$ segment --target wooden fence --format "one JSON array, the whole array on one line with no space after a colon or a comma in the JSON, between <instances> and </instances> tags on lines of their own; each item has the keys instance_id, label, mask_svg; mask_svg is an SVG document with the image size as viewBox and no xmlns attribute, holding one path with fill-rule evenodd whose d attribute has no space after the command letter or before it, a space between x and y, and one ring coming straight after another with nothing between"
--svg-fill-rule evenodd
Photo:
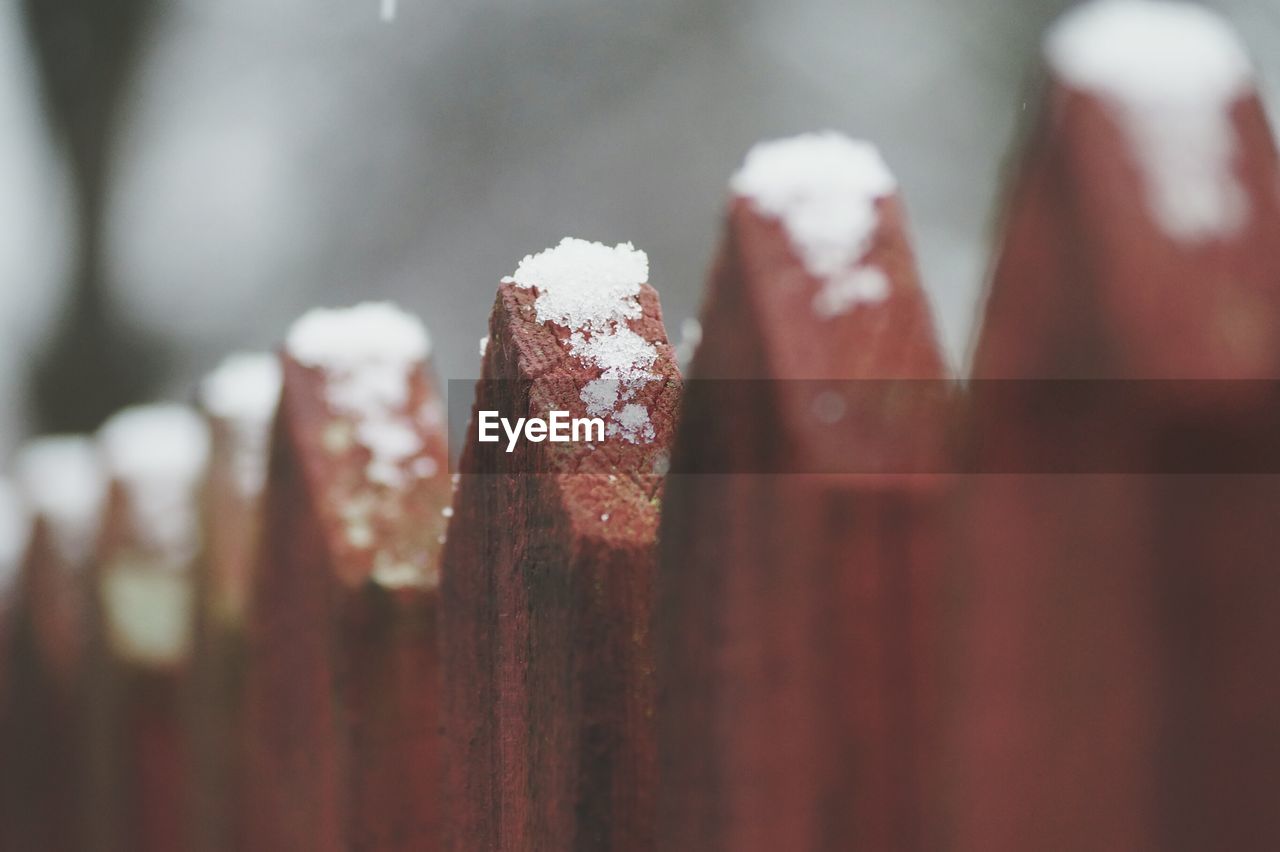
<instances>
[{"instance_id":1,"label":"wooden fence","mask_svg":"<svg viewBox=\"0 0 1280 852\"><path fill-rule=\"evenodd\" d=\"M701 343L682 379L642 251L571 240L526 259L498 287L462 457L450 468L445 395L430 373L430 341L418 320L385 303L309 312L287 332L278 356L234 356L201 386L199 407L152 405L119 413L93 438L40 438L15 466L31 524L0 498L0 577L13 564L0 609L0 848L7 850L874 850L1271 850L1280 848L1280 522L1280 393L1280 162L1236 37L1207 11L1148 0L1101 0L1069 14L1046 39L1048 82L1006 194L992 281L968 383L954 384L939 352L894 179L873 147L829 132L758 145L737 174L703 310ZM603 422L605 435L574 442L473 440L486 410L527 418L558 410Z\"/></svg>"}]
</instances>

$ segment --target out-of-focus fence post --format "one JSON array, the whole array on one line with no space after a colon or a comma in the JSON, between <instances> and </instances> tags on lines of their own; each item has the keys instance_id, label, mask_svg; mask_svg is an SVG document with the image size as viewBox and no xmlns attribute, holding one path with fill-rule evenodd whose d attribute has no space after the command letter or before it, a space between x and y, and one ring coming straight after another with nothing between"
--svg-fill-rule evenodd
<instances>
[{"instance_id":1,"label":"out-of-focus fence post","mask_svg":"<svg viewBox=\"0 0 1280 852\"><path fill-rule=\"evenodd\" d=\"M210 427L211 449L204 504L205 555L197 578L192 682L186 718L193 763L191 849L213 852L234 848L241 778L244 698L245 634L252 571L260 550L262 492L265 482L271 427L280 395L280 366L275 354L233 353L201 382L199 400Z\"/></svg>"},{"instance_id":2,"label":"out-of-focus fence post","mask_svg":"<svg viewBox=\"0 0 1280 852\"><path fill-rule=\"evenodd\" d=\"M182 725L183 704L188 683L192 645L195 563L200 557L198 501L208 453L208 430L199 415L184 406L163 404L126 409L108 420L97 436L110 486L90 592L89 775L90 834L94 848L118 850L171 850L186 847L190 777L189 753Z\"/></svg>"},{"instance_id":3,"label":"out-of-focus fence post","mask_svg":"<svg viewBox=\"0 0 1280 852\"><path fill-rule=\"evenodd\" d=\"M450 495L441 400L425 369L430 344L420 322L390 305L369 303L346 310L310 312L293 325L284 350L282 395L275 425L265 499L263 546L254 574L248 634L244 782L245 848L253 850L435 849L439 818L437 611L438 558Z\"/></svg>"},{"instance_id":4,"label":"out-of-focus fence post","mask_svg":"<svg viewBox=\"0 0 1280 852\"><path fill-rule=\"evenodd\" d=\"M931 741L932 630L945 483L939 454L948 410L944 369L908 243L892 177L873 147L832 133L766 143L754 149L733 183L735 194L703 314L703 340L691 366L664 507L657 624L661 680L659 848L667 850L922 849L925 757Z\"/></svg>"},{"instance_id":5,"label":"out-of-focus fence post","mask_svg":"<svg viewBox=\"0 0 1280 852\"><path fill-rule=\"evenodd\" d=\"M16 847L55 851L78 849L91 841L86 827L86 687L88 640L88 570L98 533L105 487L95 448L87 437L64 436L35 439L22 447L15 462L21 496L34 515L34 525L21 570L16 598L12 654L13 676L6 690L16 711L10 731L16 741L5 749L7 768L19 776L11 802L18 811L6 817Z\"/></svg>"},{"instance_id":6,"label":"out-of-focus fence post","mask_svg":"<svg viewBox=\"0 0 1280 852\"><path fill-rule=\"evenodd\" d=\"M1189 4L1102 2L1081 7L1057 25L1046 42L1051 77L1041 119L1028 143L1004 219L1001 247L974 366L974 435L978 467L995 473L971 479L966 512L970 614L965 639L955 644L964 699L951 760L952 848L968 852L1037 849L1270 849L1280 845L1280 816L1272 794L1280 777L1280 682L1273 672L1280 649L1279 477L1229 474L1216 466L1230 448L1273 446L1280 422L1273 380L1280 378L1280 170L1247 59L1233 32L1212 13ZM1075 476L1016 466L1054 458ZM1053 379L1078 380L1075 397Z\"/></svg>"}]
</instances>

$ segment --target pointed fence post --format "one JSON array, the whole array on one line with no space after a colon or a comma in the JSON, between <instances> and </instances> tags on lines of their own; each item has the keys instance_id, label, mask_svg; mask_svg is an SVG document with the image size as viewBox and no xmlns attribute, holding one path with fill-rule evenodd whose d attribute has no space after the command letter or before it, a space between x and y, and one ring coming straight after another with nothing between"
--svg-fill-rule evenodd
<instances>
[{"instance_id":1,"label":"pointed fence post","mask_svg":"<svg viewBox=\"0 0 1280 852\"><path fill-rule=\"evenodd\" d=\"M0 477L0 746L9 754L19 745L21 708L12 685L16 633L18 629L15 621L20 612L16 604L20 590L19 579L23 557L31 535L28 513L18 491L8 479ZM22 818L20 802L23 782L18 761L5 761L0 767L0 847L18 846L23 840L19 828Z\"/></svg>"},{"instance_id":2,"label":"pointed fence post","mask_svg":"<svg viewBox=\"0 0 1280 852\"><path fill-rule=\"evenodd\" d=\"M257 850L435 849L440 817L437 618L438 558L450 494L442 401L426 370L429 342L420 322L389 304L369 303L349 309L312 311L293 324L284 347L282 395L274 432L266 490L262 552L254 573L249 625L244 793L246 849Z\"/></svg>"},{"instance_id":3,"label":"pointed fence post","mask_svg":"<svg viewBox=\"0 0 1280 852\"><path fill-rule=\"evenodd\" d=\"M1037 849L1269 849L1280 845L1280 818L1272 793L1280 774L1280 685L1273 671L1280 644L1280 574L1275 570L1280 484L1275 476L1228 476L1230 449L1258 450L1258 465L1275 465L1265 450L1280 428L1274 381L1280 377L1280 169L1246 56L1236 36L1216 14L1190 4L1104 0L1071 11L1045 41L1050 79L1041 118L1030 137L1004 218L1002 243L974 364L974 462L984 474L969 481L967 597L972 606L964 639L955 643L963 702L951 755L952 848L966 852Z\"/></svg>"},{"instance_id":4,"label":"pointed fence post","mask_svg":"<svg viewBox=\"0 0 1280 852\"><path fill-rule=\"evenodd\" d=\"M189 754L182 726L183 704L189 679L192 644L195 564L200 557L199 498L208 452L207 426L195 411L173 403L129 408L111 417L98 433L98 442L110 485L100 541L90 581L90 664L89 829L101 849L168 851L187 847L190 786Z\"/></svg>"},{"instance_id":5,"label":"pointed fence post","mask_svg":"<svg viewBox=\"0 0 1280 852\"><path fill-rule=\"evenodd\" d=\"M666 850L923 849L927 759L933 737L933 637L946 477L940 464L949 390L924 294L919 285L893 178L873 146L828 132L757 145L734 180L726 230L702 315L703 338L691 366L663 509L657 629L661 680L658 848Z\"/></svg>"},{"instance_id":6,"label":"pointed fence post","mask_svg":"<svg viewBox=\"0 0 1280 852\"><path fill-rule=\"evenodd\" d=\"M280 395L280 367L277 355L264 353L238 353L227 357L200 385L199 402L210 426L211 450L204 505L205 554L197 580L195 647L187 726L193 760L192 849L213 852L234 847L242 770L246 625L253 568L260 549L262 491L265 483L271 427Z\"/></svg>"},{"instance_id":7,"label":"pointed fence post","mask_svg":"<svg viewBox=\"0 0 1280 852\"><path fill-rule=\"evenodd\" d=\"M20 810L6 821L24 839L14 847L48 850L76 850L91 841L86 824L86 706L88 582L87 573L99 528L105 485L95 449L90 439L71 435L36 439L22 446L15 462L20 491L36 522L21 570L14 622L12 701L20 710L15 718L17 742L6 750L6 764L19 773L20 782L10 803Z\"/></svg>"},{"instance_id":8,"label":"pointed fence post","mask_svg":"<svg viewBox=\"0 0 1280 852\"><path fill-rule=\"evenodd\" d=\"M657 293L648 285L648 257L628 244L613 247L569 239L525 261L498 289L472 420L463 446L460 481L443 562L442 644L445 679L447 849L551 849L652 850L654 778L653 673L649 626L661 475L673 424L679 374L664 332ZM580 440L556 444L519 439L514 444L477 442L478 415L486 410L507 418L547 418L556 410L575 418L599 417L605 434L579 432Z\"/></svg>"}]
</instances>

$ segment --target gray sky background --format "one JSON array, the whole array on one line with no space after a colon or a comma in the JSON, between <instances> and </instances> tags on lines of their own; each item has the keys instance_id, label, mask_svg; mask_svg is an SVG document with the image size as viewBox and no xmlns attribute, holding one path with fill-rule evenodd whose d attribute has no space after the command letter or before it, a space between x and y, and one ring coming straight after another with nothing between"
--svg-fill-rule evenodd
<instances>
[{"instance_id":1,"label":"gray sky background","mask_svg":"<svg viewBox=\"0 0 1280 852\"><path fill-rule=\"evenodd\" d=\"M753 141L807 130L833 128L876 141L899 178L915 233L918 256L949 353L962 364L979 303L1002 167L1025 107L1043 25L1069 3L1052 0L470 0L399 0L396 21L379 20L379 0L171 0L153 32L115 144L109 236L111 294L128 314L171 345L164 392L179 399L228 349L273 347L292 318L308 307L390 297L423 316L432 331L441 378L473 376L494 286L523 256L571 235L611 242L631 240L648 252L671 332L696 311L718 233L727 179ZM0 452L11 447L28 432L25 370L66 294L71 219L65 174L45 121L16 0L0 0ZM1274 116L1280 107L1280 5L1275 0L1218 2L1238 24L1257 61Z\"/></svg>"}]
</instances>

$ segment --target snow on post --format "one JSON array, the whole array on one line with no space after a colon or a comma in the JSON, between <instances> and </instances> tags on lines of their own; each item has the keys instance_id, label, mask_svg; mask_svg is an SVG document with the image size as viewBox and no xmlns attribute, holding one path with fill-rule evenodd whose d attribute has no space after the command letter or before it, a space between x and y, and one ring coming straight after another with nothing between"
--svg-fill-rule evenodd
<instances>
[{"instance_id":1,"label":"snow on post","mask_svg":"<svg viewBox=\"0 0 1280 852\"><path fill-rule=\"evenodd\" d=\"M22 733L19 729L22 707L14 688L15 622L22 612L15 604L16 587L23 554L27 548L30 535L30 519L17 490L8 479L0 478L0 745L9 756L22 744ZM0 844L6 847L23 843L28 838L23 832L26 818L20 798L26 781L21 774L26 762L7 759L0 767Z\"/></svg>"},{"instance_id":2,"label":"snow on post","mask_svg":"<svg viewBox=\"0 0 1280 852\"><path fill-rule=\"evenodd\" d=\"M90 576L94 553L101 531L108 483L93 440L85 436L65 435L35 438L21 447L14 462L19 490L35 522L23 569L24 595L40 665L61 690L74 690L83 671L91 587Z\"/></svg>"},{"instance_id":3,"label":"snow on post","mask_svg":"<svg viewBox=\"0 0 1280 852\"><path fill-rule=\"evenodd\" d=\"M21 563L22 557L27 547L30 531L29 516L16 488L8 480L0 479L0 610L6 605Z\"/></svg>"},{"instance_id":4,"label":"snow on post","mask_svg":"<svg viewBox=\"0 0 1280 852\"><path fill-rule=\"evenodd\" d=\"M97 433L97 448L109 487L101 534L91 574L92 676L89 692L92 773L89 800L92 816L87 831L126 848L150 851L181 848L186 841L186 807L191 785L182 726L183 701L188 683L194 626L194 586L201 549L200 498L209 451L207 426L196 412L183 404L161 403L127 408L110 418Z\"/></svg>"},{"instance_id":5,"label":"snow on post","mask_svg":"<svg viewBox=\"0 0 1280 852\"><path fill-rule=\"evenodd\" d=\"M658 849L922 849L925 758L932 735L932 640L943 481L935 454L946 422L943 402L929 396L943 390L944 367L907 238L893 179L873 146L829 132L764 143L753 149L731 185L734 192L701 321L703 333L687 381L662 514L661 553L655 626L660 683ZM887 408L880 380L904 380L899 390L922 390L921 403ZM867 419L883 421L884 431L856 432ZM708 476L698 473L711 457L721 462ZM873 476L841 475L852 468L878 472Z\"/></svg>"},{"instance_id":6,"label":"snow on post","mask_svg":"<svg viewBox=\"0 0 1280 852\"><path fill-rule=\"evenodd\" d=\"M426 368L431 344L420 321L391 304L365 303L348 309L314 309L292 324L283 349L283 385L274 430L264 503L262 549L254 570L247 629L246 743L243 796L249 850L431 847L439 827L437 608L440 546L450 494L442 399Z\"/></svg>"},{"instance_id":7,"label":"snow on post","mask_svg":"<svg viewBox=\"0 0 1280 852\"><path fill-rule=\"evenodd\" d=\"M1218 452L1271 446L1280 416L1270 385L1280 373L1280 167L1240 41L1222 17L1197 5L1149 0L1102 0L1075 8L1052 28L1045 43L1050 77L1045 110L1029 139L1005 212L1000 246L974 362L975 461L981 469L1009 458L1056 458L1095 476L991 475L971 480L965 522L972 609L956 642L966 697L950 758L958 768L949 848L988 852L1033 848L1271 848L1280 843L1280 821L1270 800L1280 756L1280 688L1270 669L1280 647L1280 577L1273 568L1280 537L1273 515L1280 493L1275 477L1228 476L1212 466ZM1142 476L1115 469L1109 459L1156 472L1177 464L1208 465L1195 476ZM1108 387L1124 388L1125 410L1106 404ZM1056 378L1096 394L1066 399ZM1007 406L1007 381L1020 380L1023 391Z\"/></svg>"},{"instance_id":8,"label":"snow on post","mask_svg":"<svg viewBox=\"0 0 1280 852\"><path fill-rule=\"evenodd\" d=\"M36 438L21 447L15 460L16 488L35 522L19 575L12 630L11 727L15 740L3 746L8 769L19 781L5 797L14 810L5 817L14 847L59 850L76 848L86 840L79 817L86 812L82 784L88 765L82 733L88 682L90 564L99 529L106 485L92 440L77 435Z\"/></svg>"},{"instance_id":9,"label":"snow on post","mask_svg":"<svg viewBox=\"0 0 1280 852\"><path fill-rule=\"evenodd\" d=\"M649 624L661 467L672 430L679 372L664 333L657 292L648 285L648 258L628 243L615 246L570 239L528 258L498 287L469 436L476 435L478 411L497 410L505 417L547 417L550 410L601 418L607 425L604 440L552 445L525 441L511 454L500 445L467 439L444 556L442 630L445 694L446 848L460 851L478 848L640 850L653 848L653 690Z\"/></svg>"},{"instance_id":10,"label":"snow on post","mask_svg":"<svg viewBox=\"0 0 1280 852\"><path fill-rule=\"evenodd\" d=\"M262 493L266 478L271 428L280 396L281 374L278 356L270 353L239 352L228 356L200 382L198 400L210 427L211 449L204 513L205 553L197 586L196 633L189 726L195 782L193 843L210 851L232 847L242 734L243 730L245 628L252 569L259 552Z\"/></svg>"}]
</instances>

